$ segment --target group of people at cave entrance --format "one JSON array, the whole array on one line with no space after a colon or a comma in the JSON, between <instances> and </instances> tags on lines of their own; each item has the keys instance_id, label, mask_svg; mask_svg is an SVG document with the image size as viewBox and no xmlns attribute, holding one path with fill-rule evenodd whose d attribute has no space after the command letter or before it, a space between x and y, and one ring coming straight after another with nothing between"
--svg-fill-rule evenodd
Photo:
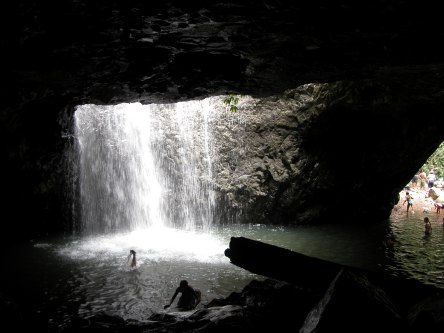
<instances>
[{"instance_id":1,"label":"group of people at cave entrance","mask_svg":"<svg viewBox=\"0 0 444 333\"><path fill-rule=\"evenodd\" d=\"M424 222L424 231L425 235L431 235L432 230L432 226L430 220L428 216L425 216L423 220ZM409 209L411 209L413 213L413 199L412 195L408 192L406 192L406 195L403 204L407 203L407 215L409 211ZM437 215L439 216L441 208L444 208L443 204L441 203L435 203L434 206L435 206ZM442 222L442 226L444 229L444 218L443 216Z\"/></svg>"},{"instance_id":2,"label":"group of people at cave entrance","mask_svg":"<svg viewBox=\"0 0 444 333\"><path fill-rule=\"evenodd\" d=\"M419 171L421 172L415 174L411 181L411 185L412 189L418 188L418 182L419 184L419 190L426 190L426 186L429 190L435 185L436 177L434 170L430 170L429 174L427 175L424 170ZM410 188L408 185L405 189L406 191L406 195L403 204L407 203L407 214L411 210L413 214L413 196L409 193ZM436 211L439 215L441 208L444 208L444 205L440 203L435 203Z\"/></svg>"},{"instance_id":3,"label":"group of people at cave entrance","mask_svg":"<svg viewBox=\"0 0 444 333\"><path fill-rule=\"evenodd\" d=\"M420 190L424 190L432 188L434 186L436 179L436 175L434 171L435 170L430 170L429 174L427 175L425 171L421 170L420 172L415 174L412 179L411 182L412 188L418 188L418 182L419 184L419 188Z\"/></svg>"},{"instance_id":4,"label":"group of people at cave entrance","mask_svg":"<svg viewBox=\"0 0 444 333\"><path fill-rule=\"evenodd\" d=\"M413 188L417 188L419 181L419 190L426 190L426 184L429 190L434 186L436 179L436 175L432 169L428 175L423 171L419 173L415 174L415 175L412 179L411 183ZM404 198L403 205L407 204L407 215L410 209L414 214L413 209L413 197L409 191L406 191L405 200ZM432 226L429 217L425 216L424 219L424 231L426 235L430 235L432 231ZM442 208L444 208L444 203L439 203L435 202L434 206L436 210L436 214L439 215ZM444 217L443 219L442 227L444 228Z\"/></svg>"}]
</instances>

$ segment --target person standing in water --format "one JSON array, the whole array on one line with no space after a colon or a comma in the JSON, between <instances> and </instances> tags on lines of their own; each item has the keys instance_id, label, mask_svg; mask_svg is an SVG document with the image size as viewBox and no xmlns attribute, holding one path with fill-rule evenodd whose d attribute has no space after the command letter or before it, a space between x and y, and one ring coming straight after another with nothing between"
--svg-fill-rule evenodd
<instances>
[{"instance_id":1,"label":"person standing in water","mask_svg":"<svg viewBox=\"0 0 444 333\"><path fill-rule=\"evenodd\" d=\"M177 308L182 311L186 311L194 309L201 301L201 292L198 290L191 287L186 280L182 280L179 285L171 299L170 303L164 306L164 310L165 309L169 308L174 301L179 292L181 296L178 301Z\"/></svg>"},{"instance_id":2,"label":"person standing in water","mask_svg":"<svg viewBox=\"0 0 444 333\"><path fill-rule=\"evenodd\" d=\"M432 231L432 226L428 217L424 217L424 223L425 231L424 229L425 235L430 235Z\"/></svg>"},{"instance_id":3,"label":"person standing in water","mask_svg":"<svg viewBox=\"0 0 444 333\"><path fill-rule=\"evenodd\" d=\"M130 260L132 255L132 259L130 263L130 267L133 268L137 266L136 257L136 252L134 250L130 250L130 255L128 256L128 260Z\"/></svg>"},{"instance_id":4,"label":"person standing in water","mask_svg":"<svg viewBox=\"0 0 444 333\"><path fill-rule=\"evenodd\" d=\"M409 211L410 206L412 209L412 214L413 212L413 198L409 192L406 192L406 196L404 201L403 204L404 205L407 201L407 214Z\"/></svg>"},{"instance_id":5,"label":"person standing in water","mask_svg":"<svg viewBox=\"0 0 444 333\"><path fill-rule=\"evenodd\" d=\"M433 187L436 179L436 175L435 175L433 170L432 169L427 177L427 181L428 187L429 189Z\"/></svg>"}]
</instances>

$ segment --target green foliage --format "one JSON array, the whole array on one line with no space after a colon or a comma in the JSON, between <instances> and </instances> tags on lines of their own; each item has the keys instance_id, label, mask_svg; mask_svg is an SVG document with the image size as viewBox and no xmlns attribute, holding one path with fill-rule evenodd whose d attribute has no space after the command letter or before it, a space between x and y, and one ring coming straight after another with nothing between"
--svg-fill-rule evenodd
<instances>
[{"instance_id":1,"label":"green foliage","mask_svg":"<svg viewBox=\"0 0 444 333\"><path fill-rule=\"evenodd\" d=\"M427 174L433 169L437 177L443 177L444 175L444 142L440 144L440 145L434 153L430 156L421 169L425 171Z\"/></svg>"},{"instance_id":2,"label":"green foliage","mask_svg":"<svg viewBox=\"0 0 444 333\"><path fill-rule=\"evenodd\" d=\"M232 112L237 112L238 108L238 104L240 99L242 96L243 95L239 95L229 94L228 96L224 97L223 101L227 106L228 109Z\"/></svg>"}]
</instances>

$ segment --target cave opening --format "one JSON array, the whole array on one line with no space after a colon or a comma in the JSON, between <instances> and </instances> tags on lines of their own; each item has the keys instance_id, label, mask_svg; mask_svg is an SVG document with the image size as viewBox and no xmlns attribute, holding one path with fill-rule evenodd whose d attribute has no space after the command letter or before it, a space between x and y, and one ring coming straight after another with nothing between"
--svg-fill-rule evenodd
<instances>
[{"instance_id":1,"label":"cave opening","mask_svg":"<svg viewBox=\"0 0 444 333\"><path fill-rule=\"evenodd\" d=\"M399 209L401 203L403 207L408 205L408 199L410 199L410 209L406 209L406 213L413 211L422 211L423 213L436 212L437 217L440 217L441 209L444 202L444 197L442 195L444 184L444 143L441 143L438 147L415 173L407 183L400 193L400 201L395 207L395 211Z\"/></svg>"},{"instance_id":2,"label":"cave opening","mask_svg":"<svg viewBox=\"0 0 444 333\"><path fill-rule=\"evenodd\" d=\"M421 167L411 178L407 185L408 188L417 189L421 189L425 190L435 187L442 190L444 178L444 141L438 147L430 156ZM435 200L438 197L434 197Z\"/></svg>"},{"instance_id":3,"label":"cave opening","mask_svg":"<svg viewBox=\"0 0 444 333\"><path fill-rule=\"evenodd\" d=\"M375 223L370 230L359 227L348 226L342 229L338 226L296 227L276 227L257 224L240 224L236 217L243 215L232 206L218 206L220 199L213 177L219 172L217 160L219 139L227 140L226 124L236 127L240 136L246 124L242 110L233 113L228 110L223 97L204 100L160 105L123 104L115 106L82 105L78 107L76 112L78 148L90 150L78 158L80 167L90 171L84 175L79 168L79 201L83 207L79 209L78 233L84 237L64 246L61 252L72 258L80 255L92 258L105 252L125 259L129 248L135 248L142 264L152 261L178 260L223 261L222 253L231 236L245 235L310 255L350 265L378 270L397 247L384 240L396 238L397 229L393 230L393 226L400 221L390 222ZM243 136L234 137L232 128L228 133L232 142L244 146ZM184 112L191 113L199 109L197 118L186 119ZM222 127L222 133L209 135L212 129ZM149 119L144 112L148 110L156 116ZM242 158L231 153L230 157L235 161ZM158 170L154 173L143 174L144 170ZM410 274L402 269L395 274ZM236 164L232 163L228 168L236 170ZM151 142L147 147L143 145L144 140ZM144 123L150 123L148 127L139 127ZM208 225L209 220L216 221L212 226ZM388 269L395 271L399 268L393 266ZM184 147L185 143L192 146Z\"/></svg>"}]
</instances>

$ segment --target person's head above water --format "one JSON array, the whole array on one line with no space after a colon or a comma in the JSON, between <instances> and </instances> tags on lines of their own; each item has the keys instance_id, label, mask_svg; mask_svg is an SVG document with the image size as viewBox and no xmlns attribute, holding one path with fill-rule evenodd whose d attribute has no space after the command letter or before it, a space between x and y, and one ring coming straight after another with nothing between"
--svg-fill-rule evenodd
<instances>
[{"instance_id":1,"label":"person's head above water","mask_svg":"<svg viewBox=\"0 0 444 333\"><path fill-rule=\"evenodd\" d=\"M182 280L181 282L180 280L180 286L183 287L188 286L188 282L186 280Z\"/></svg>"},{"instance_id":2,"label":"person's head above water","mask_svg":"<svg viewBox=\"0 0 444 333\"><path fill-rule=\"evenodd\" d=\"M136 255L136 252L134 250L130 250L130 254Z\"/></svg>"}]
</instances>

